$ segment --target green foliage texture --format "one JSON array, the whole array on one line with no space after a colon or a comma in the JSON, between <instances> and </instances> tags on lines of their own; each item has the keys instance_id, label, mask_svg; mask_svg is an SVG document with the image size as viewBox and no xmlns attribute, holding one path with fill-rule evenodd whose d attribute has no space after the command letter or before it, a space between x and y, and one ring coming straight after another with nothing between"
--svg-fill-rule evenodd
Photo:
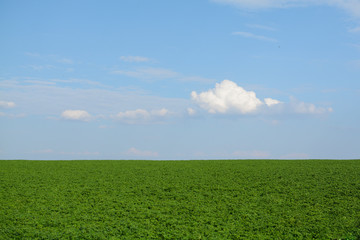
<instances>
[{"instance_id":1,"label":"green foliage texture","mask_svg":"<svg viewBox=\"0 0 360 240\"><path fill-rule=\"evenodd\" d=\"M298 161L258 160L173 161L16 161L0 161L0 239L360 239L360 160L302 160Z\"/></svg>"}]
</instances>

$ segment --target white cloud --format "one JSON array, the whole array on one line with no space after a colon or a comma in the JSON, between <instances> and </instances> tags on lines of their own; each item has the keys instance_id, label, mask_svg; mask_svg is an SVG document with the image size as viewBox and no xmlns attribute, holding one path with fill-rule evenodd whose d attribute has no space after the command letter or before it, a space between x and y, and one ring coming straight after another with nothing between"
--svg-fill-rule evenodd
<instances>
[{"instance_id":1,"label":"white cloud","mask_svg":"<svg viewBox=\"0 0 360 240\"><path fill-rule=\"evenodd\" d=\"M123 112L120 112L115 116L119 119L130 119L134 120L141 119L145 119L143 120L149 119L151 115L150 114L148 111L142 109L139 109L135 110L131 110Z\"/></svg>"},{"instance_id":2,"label":"white cloud","mask_svg":"<svg viewBox=\"0 0 360 240\"><path fill-rule=\"evenodd\" d=\"M117 70L110 72L113 74L124 75L130 77L141 79L152 80L173 79L184 82L190 82L209 83L213 83L217 80L202 77L198 76L185 76L182 74L168 69L160 68L144 67L146 68L136 68L133 70Z\"/></svg>"},{"instance_id":3,"label":"white cloud","mask_svg":"<svg viewBox=\"0 0 360 240\"><path fill-rule=\"evenodd\" d=\"M334 111L331 107L326 108L322 107L318 107L311 103L307 103L299 101L294 98L290 98L290 102L286 103L280 101L272 98L266 98L262 101L256 97L255 92L246 90L230 80L223 80L221 83L217 83L214 89L199 93L199 94L194 91L191 94L192 100L202 108L213 114L219 113L224 114L230 113L231 114L258 114L262 113L279 114L325 114Z\"/></svg>"},{"instance_id":4,"label":"white cloud","mask_svg":"<svg viewBox=\"0 0 360 240\"><path fill-rule=\"evenodd\" d=\"M234 157L241 158L268 158L270 155L270 153L263 151L255 150L253 151L236 151L232 154Z\"/></svg>"},{"instance_id":5,"label":"white cloud","mask_svg":"<svg viewBox=\"0 0 360 240\"><path fill-rule=\"evenodd\" d=\"M356 33L360 32L360 26L358 27L352 28L348 30L348 31L352 33Z\"/></svg>"},{"instance_id":6,"label":"white cloud","mask_svg":"<svg viewBox=\"0 0 360 240\"><path fill-rule=\"evenodd\" d=\"M157 157L159 155L158 152L149 151L145 151L137 149L133 147L129 149L126 153L127 155L139 157Z\"/></svg>"},{"instance_id":7,"label":"white cloud","mask_svg":"<svg viewBox=\"0 0 360 240\"><path fill-rule=\"evenodd\" d=\"M268 26L256 24L246 24L247 27L252 28L264 30L269 31L274 31L277 29Z\"/></svg>"},{"instance_id":8,"label":"white cloud","mask_svg":"<svg viewBox=\"0 0 360 240\"><path fill-rule=\"evenodd\" d=\"M280 101L270 98L265 98L264 101L267 106L271 106L281 103Z\"/></svg>"},{"instance_id":9,"label":"white cloud","mask_svg":"<svg viewBox=\"0 0 360 240\"><path fill-rule=\"evenodd\" d=\"M170 113L169 112L167 109L163 108L159 110L155 110L151 111L151 114L154 116L160 116L162 117Z\"/></svg>"},{"instance_id":10,"label":"white cloud","mask_svg":"<svg viewBox=\"0 0 360 240\"><path fill-rule=\"evenodd\" d=\"M318 107L311 103L307 103L299 101L293 98L292 97L289 105L292 112L299 114L321 114L333 112L333 110L331 107L327 108L322 107Z\"/></svg>"},{"instance_id":11,"label":"white cloud","mask_svg":"<svg viewBox=\"0 0 360 240\"><path fill-rule=\"evenodd\" d=\"M56 62L66 64L73 64L75 63L72 59L63 57L57 55L51 54L42 54L29 52L25 52L25 55L35 58L40 59L46 62ZM54 66L50 65L33 65L31 66L35 69L33 70L39 70L46 69L55 68Z\"/></svg>"},{"instance_id":12,"label":"white cloud","mask_svg":"<svg viewBox=\"0 0 360 240\"><path fill-rule=\"evenodd\" d=\"M102 87L108 87L108 86L96 81L93 81L85 79L73 78L69 78L71 79L51 79L51 80L54 84L58 83L69 84L75 84L92 85Z\"/></svg>"},{"instance_id":13,"label":"white cloud","mask_svg":"<svg viewBox=\"0 0 360 240\"><path fill-rule=\"evenodd\" d=\"M107 116L118 113L119 111L138 109L156 109L163 108L170 109L175 112L180 112L190 104L190 100L182 98L168 98L152 95L140 88L136 87L124 87L116 88L104 85L98 85L101 83L84 80L75 79L65 80L47 80L57 83L53 85L24 83L24 79L0 80L0 100L4 100L11 101L16 103L16 110L27 115L59 116L64 110L75 109L85 110L92 114L94 118L99 118L100 114ZM73 83L80 83L80 88L77 84L73 87Z\"/></svg>"},{"instance_id":14,"label":"white cloud","mask_svg":"<svg viewBox=\"0 0 360 240\"><path fill-rule=\"evenodd\" d=\"M341 8L345 10L353 16L353 17L360 18L360 1L358 0L323 0L324 3L329 5Z\"/></svg>"},{"instance_id":15,"label":"white cloud","mask_svg":"<svg viewBox=\"0 0 360 240\"><path fill-rule=\"evenodd\" d=\"M24 83L36 84L47 85L54 85L57 83L48 81L32 80L25 80Z\"/></svg>"},{"instance_id":16,"label":"white cloud","mask_svg":"<svg viewBox=\"0 0 360 240\"><path fill-rule=\"evenodd\" d=\"M58 62L66 64L74 64L74 61L68 58L62 58L58 60Z\"/></svg>"},{"instance_id":17,"label":"white cloud","mask_svg":"<svg viewBox=\"0 0 360 240\"><path fill-rule=\"evenodd\" d=\"M33 52L25 52L24 54L31 57L40 57L41 55L39 53Z\"/></svg>"},{"instance_id":18,"label":"white cloud","mask_svg":"<svg viewBox=\"0 0 360 240\"><path fill-rule=\"evenodd\" d=\"M17 105L13 102L5 101L0 101L0 108L13 108Z\"/></svg>"},{"instance_id":19,"label":"white cloud","mask_svg":"<svg viewBox=\"0 0 360 240\"><path fill-rule=\"evenodd\" d=\"M142 109L130 110L123 112L119 112L114 118L123 122L131 124L140 123L145 123L153 121L165 117L171 113L167 110L168 109L163 108L162 109L149 111Z\"/></svg>"},{"instance_id":20,"label":"white cloud","mask_svg":"<svg viewBox=\"0 0 360 240\"><path fill-rule=\"evenodd\" d=\"M61 113L61 117L67 120L72 120L87 121L91 120L92 117L91 116L87 111L81 110L66 110Z\"/></svg>"},{"instance_id":21,"label":"white cloud","mask_svg":"<svg viewBox=\"0 0 360 240\"><path fill-rule=\"evenodd\" d=\"M263 103L256 96L255 92L247 91L233 82L229 80L224 80L220 83L216 83L215 88L198 94L194 91L191 94L192 99L197 103L204 109L205 109L210 113L227 113L236 112L244 114L255 112Z\"/></svg>"},{"instance_id":22,"label":"white cloud","mask_svg":"<svg viewBox=\"0 0 360 240\"><path fill-rule=\"evenodd\" d=\"M128 62L149 62L150 60L149 58L140 56L122 56L119 58L123 61Z\"/></svg>"},{"instance_id":23,"label":"white cloud","mask_svg":"<svg viewBox=\"0 0 360 240\"><path fill-rule=\"evenodd\" d=\"M281 159L309 159L309 155L305 153L290 153L285 155L284 155L279 158Z\"/></svg>"},{"instance_id":24,"label":"white cloud","mask_svg":"<svg viewBox=\"0 0 360 240\"><path fill-rule=\"evenodd\" d=\"M297 6L300 4L304 4L304 2L309 2L305 0L211 0L214 2L232 5L240 8L251 9L275 8L283 8L288 7Z\"/></svg>"},{"instance_id":25,"label":"white cloud","mask_svg":"<svg viewBox=\"0 0 360 240\"><path fill-rule=\"evenodd\" d=\"M248 32L234 32L231 34L235 35L239 35L243 37L255 39L263 41L274 42L279 42L276 39L267 37L266 36L258 35Z\"/></svg>"},{"instance_id":26,"label":"white cloud","mask_svg":"<svg viewBox=\"0 0 360 240\"><path fill-rule=\"evenodd\" d=\"M360 17L360 0L319 0L315 1L311 0L211 0L211 1L219 3L231 5L235 6L239 8L248 9L257 9L278 8L301 7L311 6L316 5L325 5L337 7L346 11L351 15L356 18Z\"/></svg>"},{"instance_id":27,"label":"white cloud","mask_svg":"<svg viewBox=\"0 0 360 240\"><path fill-rule=\"evenodd\" d=\"M192 82L209 83L213 83L217 81L215 79L211 79L197 76L190 76L188 77L180 77L179 80L181 81L188 82Z\"/></svg>"},{"instance_id":28,"label":"white cloud","mask_svg":"<svg viewBox=\"0 0 360 240\"><path fill-rule=\"evenodd\" d=\"M101 153L99 152L92 152L88 151L78 152L68 152L62 151L60 152L59 153L59 154L64 155L74 155L87 156L98 155Z\"/></svg>"},{"instance_id":29,"label":"white cloud","mask_svg":"<svg viewBox=\"0 0 360 240\"><path fill-rule=\"evenodd\" d=\"M195 110L191 108L187 108L187 111L188 115L192 116L196 114L196 111Z\"/></svg>"},{"instance_id":30,"label":"white cloud","mask_svg":"<svg viewBox=\"0 0 360 240\"><path fill-rule=\"evenodd\" d=\"M55 152L51 149L44 149L42 150L36 150L31 152L33 153L46 154L53 153Z\"/></svg>"},{"instance_id":31,"label":"white cloud","mask_svg":"<svg viewBox=\"0 0 360 240\"><path fill-rule=\"evenodd\" d=\"M116 74L123 75L135 78L144 79L160 79L173 78L179 76L179 74L178 73L171 70L159 68L153 68L147 67L149 68L139 68L133 71L128 71L120 70L114 71L111 73Z\"/></svg>"},{"instance_id":32,"label":"white cloud","mask_svg":"<svg viewBox=\"0 0 360 240\"><path fill-rule=\"evenodd\" d=\"M55 69L56 67L52 65L46 64L48 65L29 65L28 67L32 68L34 70L38 71L51 69Z\"/></svg>"},{"instance_id":33,"label":"white cloud","mask_svg":"<svg viewBox=\"0 0 360 240\"><path fill-rule=\"evenodd\" d=\"M0 117L16 118L22 118L26 116L27 115L23 113L19 114L12 114L1 112L0 113Z\"/></svg>"}]
</instances>

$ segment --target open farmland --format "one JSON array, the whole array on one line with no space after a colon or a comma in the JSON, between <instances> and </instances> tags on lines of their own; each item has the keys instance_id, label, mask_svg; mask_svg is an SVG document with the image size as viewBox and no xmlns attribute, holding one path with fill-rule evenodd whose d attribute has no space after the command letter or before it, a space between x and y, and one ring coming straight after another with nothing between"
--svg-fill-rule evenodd
<instances>
[{"instance_id":1,"label":"open farmland","mask_svg":"<svg viewBox=\"0 0 360 240\"><path fill-rule=\"evenodd\" d=\"M125 239L133 238L158 239L332 239L338 238L355 239L360 238L360 160L339 161L315 160L290 161L262 160L181 161L0 161L0 239L22 239L26 238L51 239Z\"/></svg>"}]
</instances>

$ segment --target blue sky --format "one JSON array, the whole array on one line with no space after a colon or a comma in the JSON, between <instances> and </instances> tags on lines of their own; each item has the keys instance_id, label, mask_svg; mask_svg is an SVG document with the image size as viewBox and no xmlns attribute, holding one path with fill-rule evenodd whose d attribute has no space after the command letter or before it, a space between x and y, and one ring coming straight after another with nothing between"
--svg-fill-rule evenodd
<instances>
[{"instance_id":1,"label":"blue sky","mask_svg":"<svg viewBox=\"0 0 360 240\"><path fill-rule=\"evenodd\" d=\"M0 6L0 159L230 159L275 158L289 159L326 158L360 158L360 0L326 0L316 1L296 0L266 0L132 1L3 1Z\"/></svg>"}]
</instances>

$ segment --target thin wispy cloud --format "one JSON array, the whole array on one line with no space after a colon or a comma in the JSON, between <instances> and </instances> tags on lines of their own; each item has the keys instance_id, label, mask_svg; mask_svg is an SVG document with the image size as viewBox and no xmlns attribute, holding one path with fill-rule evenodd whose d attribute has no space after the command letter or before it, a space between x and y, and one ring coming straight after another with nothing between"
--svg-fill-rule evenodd
<instances>
[{"instance_id":1,"label":"thin wispy cloud","mask_svg":"<svg viewBox=\"0 0 360 240\"><path fill-rule=\"evenodd\" d=\"M40 150L34 150L30 152L33 153L38 154L36 153L43 154L47 154L54 153L54 150L50 149L44 149Z\"/></svg>"},{"instance_id":2,"label":"thin wispy cloud","mask_svg":"<svg viewBox=\"0 0 360 240\"><path fill-rule=\"evenodd\" d=\"M34 52L25 52L24 55L28 57L37 61L41 61L44 63L35 65L37 64L29 65L35 70L39 70L55 68L57 67L53 66L59 63L62 64L71 65L75 64L75 61L74 60L67 57L63 57L58 55L52 54L41 54Z\"/></svg>"},{"instance_id":3,"label":"thin wispy cloud","mask_svg":"<svg viewBox=\"0 0 360 240\"><path fill-rule=\"evenodd\" d=\"M188 106L189 100L187 99L156 96L141 88L137 88L125 87L121 88L107 87L101 88L94 82L87 83L86 79L62 79L47 80L58 84L50 84L26 83L21 79L7 80L0 81L0 100L8 102L13 102L17 105L16 109L29 115L36 114L36 115L57 116L65 110L85 110L97 116L101 114L108 116L112 114L116 114L120 111L136 109L158 109L159 107L169 109L178 112L183 108ZM75 80L75 86L72 85ZM81 84L80 88L77 84Z\"/></svg>"},{"instance_id":4,"label":"thin wispy cloud","mask_svg":"<svg viewBox=\"0 0 360 240\"><path fill-rule=\"evenodd\" d=\"M146 57L140 56L121 56L120 59L125 62L133 62L137 63L142 62L147 62L151 61L151 59Z\"/></svg>"},{"instance_id":5,"label":"thin wispy cloud","mask_svg":"<svg viewBox=\"0 0 360 240\"><path fill-rule=\"evenodd\" d=\"M25 80L24 83L36 84L45 85L55 85L56 83L51 81L47 81L33 80Z\"/></svg>"},{"instance_id":6,"label":"thin wispy cloud","mask_svg":"<svg viewBox=\"0 0 360 240\"><path fill-rule=\"evenodd\" d=\"M113 74L124 75L130 77L142 79L160 79L173 78L179 76L179 73L173 71L168 69L158 68L153 68L149 67L147 68L140 68L133 70L120 70L112 71Z\"/></svg>"},{"instance_id":7,"label":"thin wispy cloud","mask_svg":"<svg viewBox=\"0 0 360 240\"><path fill-rule=\"evenodd\" d=\"M232 5L239 8L256 10L256 9L279 8L304 7L309 6L325 5L330 6L336 7L344 10L352 16L356 18L360 18L360 1L356 0L319 0L315 1L303 0L210 0L213 2L230 5Z\"/></svg>"},{"instance_id":8,"label":"thin wispy cloud","mask_svg":"<svg viewBox=\"0 0 360 240\"><path fill-rule=\"evenodd\" d=\"M74 64L74 61L68 58L62 58L58 60L58 62L66 64Z\"/></svg>"},{"instance_id":9,"label":"thin wispy cloud","mask_svg":"<svg viewBox=\"0 0 360 240\"><path fill-rule=\"evenodd\" d=\"M208 83L212 83L216 82L216 79L204 78L205 77L195 76L190 76L186 77L180 77L179 80L185 82L193 82Z\"/></svg>"},{"instance_id":10,"label":"thin wispy cloud","mask_svg":"<svg viewBox=\"0 0 360 240\"><path fill-rule=\"evenodd\" d=\"M360 33L360 25L359 27L351 28L348 30L350 33Z\"/></svg>"},{"instance_id":11,"label":"thin wispy cloud","mask_svg":"<svg viewBox=\"0 0 360 240\"><path fill-rule=\"evenodd\" d=\"M269 31L276 31L276 29L275 28L263 25L255 24L246 24L247 27L251 28L264 30Z\"/></svg>"},{"instance_id":12,"label":"thin wispy cloud","mask_svg":"<svg viewBox=\"0 0 360 240\"><path fill-rule=\"evenodd\" d=\"M213 83L217 80L214 79L206 78L198 76L185 76L182 74L178 72L169 69L161 68L143 67L145 68L136 68L132 70L116 70L109 73L113 74L122 75L129 77L140 79L149 80L156 80L171 79L183 82L190 82L209 83Z\"/></svg>"},{"instance_id":13,"label":"thin wispy cloud","mask_svg":"<svg viewBox=\"0 0 360 240\"><path fill-rule=\"evenodd\" d=\"M100 155L100 152L96 152L86 151L74 152L62 151L60 152L59 153L59 154L64 155L68 155L87 156Z\"/></svg>"},{"instance_id":14,"label":"thin wispy cloud","mask_svg":"<svg viewBox=\"0 0 360 240\"><path fill-rule=\"evenodd\" d=\"M28 67L36 71L40 71L45 70L55 69L56 67L54 65L50 65L49 64L45 65L29 65Z\"/></svg>"},{"instance_id":15,"label":"thin wispy cloud","mask_svg":"<svg viewBox=\"0 0 360 240\"><path fill-rule=\"evenodd\" d=\"M159 155L159 153L154 151L145 150L141 150L134 147L132 147L126 151L125 154L129 156L136 157L148 158L151 157L158 157Z\"/></svg>"},{"instance_id":16,"label":"thin wispy cloud","mask_svg":"<svg viewBox=\"0 0 360 240\"><path fill-rule=\"evenodd\" d=\"M34 52L26 52L24 53L26 56L35 57L39 57L42 56L38 53Z\"/></svg>"},{"instance_id":17,"label":"thin wispy cloud","mask_svg":"<svg viewBox=\"0 0 360 240\"><path fill-rule=\"evenodd\" d=\"M250 151L245 151L239 150L241 151L236 151L232 153L233 157L238 158L269 158L270 154L270 153L263 151L256 150Z\"/></svg>"},{"instance_id":18,"label":"thin wispy cloud","mask_svg":"<svg viewBox=\"0 0 360 240\"><path fill-rule=\"evenodd\" d=\"M278 42L278 40L273 38L268 37L260 35L258 35L248 32L233 32L232 35L238 35L243 37L248 38L264 41L273 42Z\"/></svg>"},{"instance_id":19,"label":"thin wispy cloud","mask_svg":"<svg viewBox=\"0 0 360 240\"><path fill-rule=\"evenodd\" d=\"M97 81L94 81L86 79L75 78L71 78L69 79L51 79L51 82L54 83L72 84L90 85L94 86L103 87L108 87L108 86L101 83Z\"/></svg>"},{"instance_id":20,"label":"thin wispy cloud","mask_svg":"<svg viewBox=\"0 0 360 240\"><path fill-rule=\"evenodd\" d=\"M13 102L11 101L0 101L0 108L13 108L17 105Z\"/></svg>"},{"instance_id":21,"label":"thin wispy cloud","mask_svg":"<svg viewBox=\"0 0 360 240\"><path fill-rule=\"evenodd\" d=\"M16 114L1 112L0 113L0 117L13 118L23 118L27 115L23 113Z\"/></svg>"}]
</instances>

